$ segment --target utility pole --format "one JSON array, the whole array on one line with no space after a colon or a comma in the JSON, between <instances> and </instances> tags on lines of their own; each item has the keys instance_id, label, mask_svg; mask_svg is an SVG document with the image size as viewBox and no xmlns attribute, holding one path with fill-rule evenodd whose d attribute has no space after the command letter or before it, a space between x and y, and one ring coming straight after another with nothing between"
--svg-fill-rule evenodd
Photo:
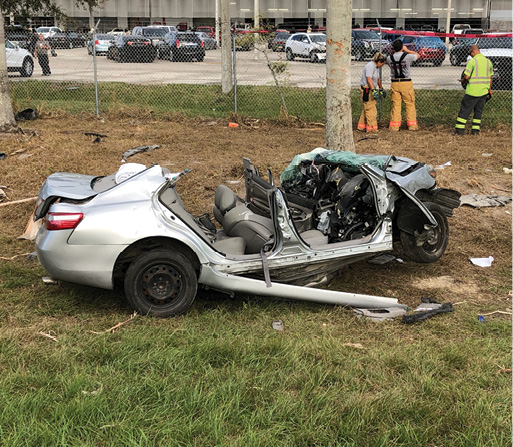
<instances>
[{"instance_id":1,"label":"utility pole","mask_svg":"<svg viewBox=\"0 0 513 447\"><path fill-rule=\"evenodd\" d=\"M351 54L352 0L327 0L327 21L326 26L327 30L326 89L326 122L325 145L327 150L344 150L355 152L353 137L351 103L351 76L350 72Z\"/></svg>"},{"instance_id":2,"label":"utility pole","mask_svg":"<svg viewBox=\"0 0 513 447\"><path fill-rule=\"evenodd\" d=\"M450 33L451 31L450 25L451 11L451 0L448 0L447 14L446 23L446 33ZM446 46L450 45L449 44L449 37L446 37L445 42Z\"/></svg>"},{"instance_id":3,"label":"utility pole","mask_svg":"<svg viewBox=\"0 0 513 447\"><path fill-rule=\"evenodd\" d=\"M222 93L229 93L232 89L232 76L231 53L231 48L232 44L231 39L230 21L229 10L229 0L221 0L221 26L222 36L221 34L222 44L221 48L222 50L222 61L221 65L222 73Z\"/></svg>"}]
</instances>

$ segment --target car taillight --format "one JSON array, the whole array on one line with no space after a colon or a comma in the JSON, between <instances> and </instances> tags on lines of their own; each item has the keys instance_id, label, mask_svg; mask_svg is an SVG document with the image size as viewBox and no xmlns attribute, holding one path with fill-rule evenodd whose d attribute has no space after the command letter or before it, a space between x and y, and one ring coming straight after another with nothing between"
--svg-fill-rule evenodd
<instances>
[{"instance_id":1,"label":"car taillight","mask_svg":"<svg viewBox=\"0 0 513 447\"><path fill-rule=\"evenodd\" d=\"M200 45L203 49L204 46L204 43L201 39L200 44Z\"/></svg>"},{"instance_id":2,"label":"car taillight","mask_svg":"<svg viewBox=\"0 0 513 447\"><path fill-rule=\"evenodd\" d=\"M132 45L132 41L130 41L126 43L129 45Z\"/></svg>"},{"instance_id":3,"label":"car taillight","mask_svg":"<svg viewBox=\"0 0 513 447\"><path fill-rule=\"evenodd\" d=\"M180 42L177 38L176 43L176 47L179 48L180 46Z\"/></svg>"},{"instance_id":4,"label":"car taillight","mask_svg":"<svg viewBox=\"0 0 513 447\"><path fill-rule=\"evenodd\" d=\"M45 228L50 231L54 230L75 229L83 218L83 213L55 213L49 212L46 218L45 224Z\"/></svg>"},{"instance_id":5,"label":"car taillight","mask_svg":"<svg viewBox=\"0 0 513 447\"><path fill-rule=\"evenodd\" d=\"M95 40L95 45L98 45L99 43L99 41L97 40Z\"/></svg>"},{"instance_id":6,"label":"car taillight","mask_svg":"<svg viewBox=\"0 0 513 447\"><path fill-rule=\"evenodd\" d=\"M148 45L150 43L146 41L145 43L144 41L145 45Z\"/></svg>"}]
</instances>

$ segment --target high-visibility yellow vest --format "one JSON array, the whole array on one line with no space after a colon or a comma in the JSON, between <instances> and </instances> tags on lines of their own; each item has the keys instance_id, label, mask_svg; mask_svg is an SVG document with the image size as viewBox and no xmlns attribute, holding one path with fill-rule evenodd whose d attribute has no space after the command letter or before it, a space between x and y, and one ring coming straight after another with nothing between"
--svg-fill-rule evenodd
<instances>
[{"instance_id":1,"label":"high-visibility yellow vest","mask_svg":"<svg viewBox=\"0 0 513 447\"><path fill-rule=\"evenodd\" d=\"M464 71L465 75L469 76L469 80L466 88L465 93L471 96L482 96L487 94L490 87L490 79L493 74L493 66L490 60L480 53L479 53L468 62Z\"/></svg>"}]
</instances>

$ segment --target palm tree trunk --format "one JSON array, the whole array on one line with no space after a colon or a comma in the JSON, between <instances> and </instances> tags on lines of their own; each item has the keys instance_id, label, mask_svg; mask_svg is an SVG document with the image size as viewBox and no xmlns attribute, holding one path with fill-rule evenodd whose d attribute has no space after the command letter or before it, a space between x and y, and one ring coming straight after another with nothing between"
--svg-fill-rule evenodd
<instances>
[{"instance_id":1,"label":"palm tree trunk","mask_svg":"<svg viewBox=\"0 0 513 447\"><path fill-rule=\"evenodd\" d=\"M5 36L3 22L0 25L0 133L14 132L18 130L17 124L14 118L9 88L9 84L7 68L5 45Z\"/></svg>"}]
</instances>

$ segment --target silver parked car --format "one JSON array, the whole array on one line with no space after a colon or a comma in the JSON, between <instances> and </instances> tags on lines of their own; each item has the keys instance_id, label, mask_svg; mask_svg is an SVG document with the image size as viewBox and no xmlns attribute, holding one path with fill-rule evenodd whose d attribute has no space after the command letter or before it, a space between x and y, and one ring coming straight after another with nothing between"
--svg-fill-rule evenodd
<instances>
[{"instance_id":1,"label":"silver parked car","mask_svg":"<svg viewBox=\"0 0 513 447\"><path fill-rule=\"evenodd\" d=\"M244 159L246 197L244 201L226 186L220 184L215 193L213 212L217 226L205 215L196 218L187 211L176 189L176 184L188 171L173 174L158 165L147 168L127 163L115 174L106 177L68 173L56 173L49 176L41 188L33 220L44 222L35 238L39 261L54 279L109 289L121 284L131 306L142 314L169 316L184 313L193 303L199 285L233 294L239 292L370 308L401 306L396 299L308 288L328 283L342 266L392 249L393 239L400 239L408 256L419 262L434 262L442 255L448 243L448 217L459 204L459 192L436 187L433 169L425 164L403 158L357 155L352 153L318 150L296 157L280 177L282 188L274 186L271 172L268 181L261 177L249 159Z\"/></svg>"},{"instance_id":2,"label":"silver parked car","mask_svg":"<svg viewBox=\"0 0 513 447\"><path fill-rule=\"evenodd\" d=\"M196 35L200 38L204 45L204 49L207 50L216 50L217 48L217 44L216 40L208 35L207 33L203 32L195 32Z\"/></svg>"}]
</instances>

